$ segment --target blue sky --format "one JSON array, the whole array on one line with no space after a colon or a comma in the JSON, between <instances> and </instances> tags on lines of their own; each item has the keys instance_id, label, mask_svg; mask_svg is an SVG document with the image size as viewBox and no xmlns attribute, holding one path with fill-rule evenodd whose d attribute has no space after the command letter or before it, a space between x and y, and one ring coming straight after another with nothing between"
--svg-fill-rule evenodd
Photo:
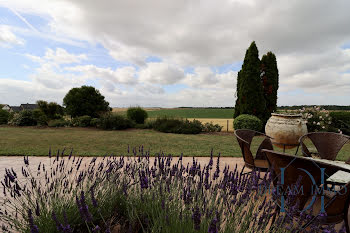
<instances>
[{"instance_id":1,"label":"blue sky","mask_svg":"<svg viewBox=\"0 0 350 233\"><path fill-rule=\"evenodd\" d=\"M135 4L104 1L98 3L79 1L72 2L55 0L49 1L29 0L25 2L18 0L0 2L0 102L13 105L44 99L61 103L64 96L70 88L85 85L92 85L99 89L113 107L134 105L170 107L183 106L234 106L237 71L241 69L245 51L251 41L255 40L261 56L268 51L273 51L277 56L280 78L278 105L311 104L348 104L350 89L350 30L333 26L348 22L350 18L344 9L348 3L344 2L336 3L330 8L322 4L297 1L286 11L282 3L262 4L255 0L247 1L223 1L221 8L215 7L211 1L202 1L194 12L189 3L165 1L163 5L155 2ZM313 20L311 16L325 11L331 16L337 14L336 18L323 22ZM248 20L254 15L261 21ZM171 7L182 10L175 14ZM270 14L277 15L278 20L271 18ZM314 28L312 34L307 28ZM283 25L289 24L288 31ZM299 25L301 19L304 23Z\"/></svg>"}]
</instances>

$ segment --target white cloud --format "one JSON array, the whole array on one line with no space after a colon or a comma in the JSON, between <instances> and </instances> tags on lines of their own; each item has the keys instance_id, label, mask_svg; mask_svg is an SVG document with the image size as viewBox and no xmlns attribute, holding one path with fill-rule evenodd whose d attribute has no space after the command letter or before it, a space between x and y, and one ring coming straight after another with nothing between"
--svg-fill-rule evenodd
<instances>
[{"instance_id":1,"label":"white cloud","mask_svg":"<svg viewBox=\"0 0 350 233\"><path fill-rule=\"evenodd\" d=\"M228 89L235 90L236 86L237 74L237 72L231 71L225 72L227 73L218 74L212 71L212 69L205 67L198 67L194 69L194 73L187 74L185 80L183 80L183 83L193 88L205 88L224 89Z\"/></svg>"},{"instance_id":2,"label":"white cloud","mask_svg":"<svg viewBox=\"0 0 350 233\"><path fill-rule=\"evenodd\" d=\"M173 65L168 64L161 62L154 62L150 63L147 63L147 66L140 71L139 74L139 79L141 82L166 85L173 84L177 83L185 77L184 74L183 70Z\"/></svg>"},{"instance_id":3,"label":"white cloud","mask_svg":"<svg viewBox=\"0 0 350 233\"><path fill-rule=\"evenodd\" d=\"M11 31L11 27L6 25L0 25L0 46L7 47L8 47L12 45L24 45L24 40L19 38Z\"/></svg>"},{"instance_id":4,"label":"white cloud","mask_svg":"<svg viewBox=\"0 0 350 233\"><path fill-rule=\"evenodd\" d=\"M62 48L56 48L56 51L53 50L49 48L46 51L44 58L46 60L54 63L58 65L62 64L66 64L77 63L81 62L82 60L86 60L87 58L86 54L81 54L77 55L69 53L64 49Z\"/></svg>"},{"instance_id":5,"label":"white cloud","mask_svg":"<svg viewBox=\"0 0 350 233\"><path fill-rule=\"evenodd\" d=\"M103 89L116 100L116 105L120 104L119 97L127 102L158 103L159 96L174 106L199 104L199 100L208 105L215 96L223 98L222 103L233 105L236 82L237 73L232 71L222 74L212 72L211 67L234 63L243 60L245 52L251 41L255 40L260 52L260 56L270 50L276 53L280 76L280 90L278 104L282 105L311 100L318 104L325 102L332 104L348 104L350 85L349 81L350 59L349 49L342 49L343 45L350 42L350 16L348 12L350 1L344 0L330 2L325 0L297 0L286 4L282 1L272 0L263 1L255 0L221 0L219 8L217 2L212 0L194 1L149 0L144 2L124 1L89 1L77 0L73 1L61 0L40 1L36 0L23 1L19 0L2 1L0 5L13 8L19 13L34 14L44 17L49 20L49 34L65 40L78 43L88 41L89 45L102 44L113 58L121 62L134 63L136 67L119 68L115 69L98 67L94 64L69 67L65 72L80 72L79 76L74 73L68 79L84 80L97 77ZM43 65L49 62L52 66L37 71L35 79L49 85L60 86L44 79L45 71L52 82L64 78L50 73L50 69L57 73L60 64L78 63L86 59L77 55L67 56L68 51L47 51L47 57L27 56ZM163 86L178 83L187 84L190 88L180 90L176 95L165 92ZM12 40L12 44L16 44L13 32L8 30L0 36L0 41L5 41L4 36L7 32L7 41ZM150 55L160 57L163 61L159 63L146 63L144 59ZM153 89L156 93L145 95L139 93L143 85L149 89ZM184 67L195 67L194 74L183 74ZM120 89L120 85L136 87L129 89ZM186 100L178 96L186 96Z\"/></svg>"},{"instance_id":6,"label":"white cloud","mask_svg":"<svg viewBox=\"0 0 350 233\"><path fill-rule=\"evenodd\" d=\"M114 70L110 68L103 68L95 66L96 65L91 65L78 66L66 67L65 70L72 71L81 72L86 78L99 79L105 79L115 84L123 84L130 85L134 84L138 81L135 77L135 73L136 71L134 67L130 66L118 68Z\"/></svg>"}]
</instances>

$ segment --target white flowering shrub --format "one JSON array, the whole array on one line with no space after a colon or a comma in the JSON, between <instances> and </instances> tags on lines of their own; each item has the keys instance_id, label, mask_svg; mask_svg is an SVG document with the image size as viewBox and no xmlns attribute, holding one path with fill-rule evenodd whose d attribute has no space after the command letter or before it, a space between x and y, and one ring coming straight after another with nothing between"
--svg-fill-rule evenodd
<instances>
[{"instance_id":1,"label":"white flowering shrub","mask_svg":"<svg viewBox=\"0 0 350 233\"><path fill-rule=\"evenodd\" d=\"M304 108L299 110L303 117L306 121L307 123L307 127L309 132L328 131L329 131L330 128L332 123L332 119L328 111L319 107L315 106L311 108Z\"/></svg>"}]
</instances>

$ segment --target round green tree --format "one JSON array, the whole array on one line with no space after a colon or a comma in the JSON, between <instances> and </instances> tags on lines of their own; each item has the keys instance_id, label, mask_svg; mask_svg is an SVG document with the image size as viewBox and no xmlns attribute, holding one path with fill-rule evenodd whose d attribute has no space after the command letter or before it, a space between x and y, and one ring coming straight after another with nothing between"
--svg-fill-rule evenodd
<instances>
[{"instance_id":1,"label":"round green tree","mask_svg":"<svg viewBox=\"0 0 350 233\"><path fill-rule=\"evenodd\" d=\"M93 117L98 117L101 113L106 112L110 110L109 105L104 96L98 90L91 86L83 86L79 88L72 88L66 95L63 100L63 104L66 108L66 112L73 117L82 116L86 115Z\"/></svg>"},{"instance_id":2,"label":"round green tree","mask_svg":"<svg viewBox=\"0 0 350 233\"><path fill-rule=\"evenodd\" d=\"M146 111L140 107L129 107L127 111L127 118L131 120L132 120L138 124L144 124L145 120L147 119L148 115Z\"/></svg>"},{"instance_id":3,"label":"round green tree","mask_svg":"<svg viewBox=\"0 0 350 233\"><path fill-rule=\"evenodd\" d=\"M255 115L260 119L264 119L266 115L266 104L263 92L263 89L260 76L260 63L258 51L256 44L253 41L248 49L247 49L241 71L239 72L237 92L238 92L237 101L239 105L235 107L235 115L246 114Z\"/></svg>"}]
</instances>

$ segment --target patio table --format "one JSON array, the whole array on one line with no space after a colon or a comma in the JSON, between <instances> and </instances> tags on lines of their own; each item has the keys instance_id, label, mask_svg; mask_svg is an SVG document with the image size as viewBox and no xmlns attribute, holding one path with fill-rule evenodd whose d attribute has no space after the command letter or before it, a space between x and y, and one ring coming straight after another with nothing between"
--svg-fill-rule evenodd
<instances>
[{"instance_id":1,"label":"patio table","mask_svg":"<svg viewBox=\"0 0 350 233\"><path fill-rule=\"evenodd\" d=\"M337 166L339 169L340 170L347 172L350 172L350 165L343 161L335 161L324 159L309 157L302 157L305 159L315 161L318 163L326 165L330 165Z\"/></svg>"},{"instance_id":2,"label":"patio table","mask_svg":"<svg viewBox=\"0 0 350 233\"><path fill-rule=\"evenodd\" d=\"M331 176L326 180L328 183L337 184L345 184L350 182L350 164L348 164L343 161L335 161L324 159L309 157L304 157L304 159L305 159L317 162L319 164L327 165L331 165L336 166L339 170Z\"/></svg>"}]
</instances>

